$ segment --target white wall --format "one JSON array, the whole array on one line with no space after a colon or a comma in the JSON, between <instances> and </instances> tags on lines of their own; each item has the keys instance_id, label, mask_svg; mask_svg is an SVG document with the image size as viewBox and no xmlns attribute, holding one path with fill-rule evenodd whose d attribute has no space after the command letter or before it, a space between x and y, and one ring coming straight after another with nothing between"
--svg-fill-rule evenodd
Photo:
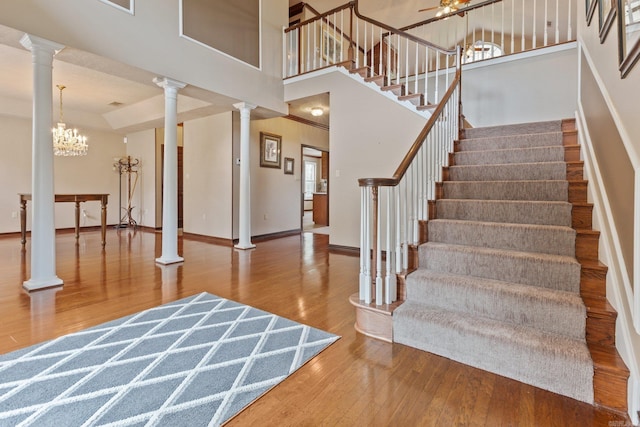
<instances>
[{"instance_id":1,"label":"white wall","mask_svg":"<svg viewBox=\"0 0 640 427\"><path fill-rule=\"evenodd\" d=\"M419 133L428 120L389 99L367 85L359 83L340 69L309 79L293 79L285 84L285 100L292 100L319 93L330 92L331 113L330 122L329 184L330 226L330 244L339 246L359 247L360 217L360 193L358 183L358 178L391 177Z\"/></svg>"},{"instance_id":2,"label":"white wall","mask_svg":"<svg viewBox=\"0 0 640 427\"><path fill-rule=\"evenodd\" d=\"M133 197L132 207L133 205L132 215L138 225L155 228L155 182L156 178L155 155L155 130L151 129L134 133L127 135L128 141L126 149L129 156L140 161L138 171L138 182ZM123 183L123 207L126 206L126 187Z\"/></svg>"},{"instance_id":3,"label":"white wall","mask_svg":"<svg viewBox=\"0 0 640 427\"><path fill-rule=\"evenodd\" d=\"M299 230L301 226L301 211L302 189L301 184L302 153L301 146L308 145L329 150L329 135L327 131L282 118L262 120L252 120L251 125L250 135L251 153L251 204L252 216L251 221L252 235L256 236L292 230ZM280 169L260 167L260 131L282 136L281 153L282 165ZM285 157L294 158L294 175L286 175L283 168Z\"/></svg>"},{"instance_id":4,"label":"white wall","mask_svg":"<svg viewBox=\"0 0 640 427\"><path fill-rule=\"evenodd\" d=\"M228 112L191 121L184 122L184 189L183 228L185 232L228 239L232 239L232 169L233 165L232 150L232 113Z\"/></svg>"},{"instance_id":5,"label":"white wall","mask_svg":"<svg viewBox=\"0 0 640 427\"><path fill-rule=\"evenodd\" d=\"M89 151L87 155L82 157L54 157L54 192L61 194L90 193L105 193L110 194L107 213L107 220L110 225L118 222L117 208L118 174L113 171L113 158L124 155L125 148L120 135L114 133L91 130L84 133L88 136ZM0 160L0 233L15 232L20 231L18 193L31 193L31 151L32 146L31 127L31 120L7 117L0 117L0 128L5 136L0 142L0 150L5 153ZM75 223L75 205L71 203L55 203L55 228L73 228ZM80 226L93 226L101 224L101 206L99 201L80 204L85 213L81 217ZM27 228L30 228L31 209L32 205L27 202Z\"/></svg>"},{"instance_id":6,"label":"white wall","mask_svg":"<svg viewBox=\"0 0 640 427\"><path fill-rule=\"evenodd\" d=\"M576 82L577 66L577 49L575 44L566 44L556 48L539 49L535 51L463 66L463 86L462 90L463 112L468 122L475 127L535 121L554 120L573 117L576 108L577 88Z\"/></svg>"},{"instance_id":7,"label":"white wall","mask_svg":"<svg viewBox=\"0 0 640 427\"><path fill-rule=\"evenodd\" d=\"M179 1L173 0L135 1L135 16L96 0L58 0L54 1L22 0L0 2L0 23L13 28L60 43L66 46L89 52L149 71L160 76L165 76L236 99L253 103L265 108L285 113L286 107L282 100L282 28L287 25L288 5L287 0L269 0L267 5L263 2L261 27L262 41L262 66L260 70L216 51L193 42L179 36Z\"/></svg>"}]
</instances>

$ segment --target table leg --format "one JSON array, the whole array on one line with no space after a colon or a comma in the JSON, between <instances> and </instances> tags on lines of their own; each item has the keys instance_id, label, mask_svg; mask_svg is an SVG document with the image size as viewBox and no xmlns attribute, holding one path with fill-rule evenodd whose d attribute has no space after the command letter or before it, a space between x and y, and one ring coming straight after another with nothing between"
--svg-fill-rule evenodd
<instances>
[{"instance_id":1,"label":"table leg","mask_svg":"<svg viewBox=\"0 0 640 427\"><path fill-rule=\"evenodd\" d=\"M102 200L101 219L101 226L102 244L103 248L106 244L106 231L107 209L107 205L106 200Z\"/></svg>"},{"instance_id":2,"label":"table leg","mask_svg":"<svg viewBox=\"0 0 640 427\"><path fill-rule=\"evenodd\" d=\"M76 200L75 205L75 233L76 243L78 243L79 235L80 212L80 202Z\"/></svg>"},{"instance_id":3,"label":"table leg","mask_svg":"<svg viewBox=\"0 0 640 427\"><path fill-rule=\"evenodd\" d=\"M21 243L23 247L26 243L26 200L21 200L20 203L20 214L21 236Z\"/></svg>"}]
</instances>

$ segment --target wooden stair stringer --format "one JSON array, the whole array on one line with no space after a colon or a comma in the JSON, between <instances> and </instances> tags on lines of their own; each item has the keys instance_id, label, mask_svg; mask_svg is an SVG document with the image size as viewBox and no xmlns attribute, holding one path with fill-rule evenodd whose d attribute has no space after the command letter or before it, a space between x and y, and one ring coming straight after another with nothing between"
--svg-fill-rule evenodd
<instances>
[{"instance_id":1,"label":"wooden stair stringer","mask_svg":"<svg viewBox=\"0 0 640 427\"><path fill-rule=\"evenodd\" d=\"M426 103L424 94L420 93L413 93L409 91L405 83L393 83L393 79L389 79L385 74L377 74L368 66L348 69L350 74L359 75L367 83L375 83L381 92L388 92L394 95L399 103L404 104L411 105L415 111L421 113L430 109L435 108L436 105Z\"/></svg>"},{"instance_id":2,"label":"wooden stair stringer","mask_svg":"<svg viewBox=\"0 0 640 427\"><path fill-rule=\"evenodd\" d=\"M594 365L594 404L622 413L627 414L627 383L630 373L615 346L615 331L617 312L606 300L606 277L608 268L598 260L599 256L598 248L600 233L592 228L592 215L593 205L587 202L587 190L588 182L582 179L583 164L580 160L580 147L577 143L577 132L573 129L566 129L563 122L563 143L565 147L565 159L569 184L569 200L572 204L572 226L576 232L576 258L581 265L580 293L587 310L586 331L586 340Z\"/></svg>"}]
</instances>

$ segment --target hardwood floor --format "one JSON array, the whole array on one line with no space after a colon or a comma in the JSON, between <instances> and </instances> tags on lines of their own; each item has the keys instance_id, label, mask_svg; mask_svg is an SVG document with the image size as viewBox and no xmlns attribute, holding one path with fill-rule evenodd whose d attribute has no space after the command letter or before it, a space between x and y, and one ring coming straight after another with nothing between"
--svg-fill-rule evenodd
<instances>
[{"instance_id":1,"label":"hardwood floor","mask_svg":"<svg viewBox=\"0 0 640 427\"><path fill-rule=\"evenodd\" d=\"M357 290L359 258L328 252L328 236L308 233L259 243L256 249L247 251L179 238L179 252L186 259L182 264L160 268L153 260L160 255L161 234L124 229L108 231L106 249L102 250L99 231L82 232L77 247L72 233L57 234L57 275L65 281L62 289L28 293L22 290L22 282L29 278L29 242L25 253L21 249L19 236L0 237L0 353L4 353L204 291L256 307L340 335L339 340L229 422L229 426L259 425L298 426L382 426L453 425L488 426L625 426L626 417L402 345L385 343L357 334L354 329L355 313L347 298Z\"/></svg>"}]
</instances>

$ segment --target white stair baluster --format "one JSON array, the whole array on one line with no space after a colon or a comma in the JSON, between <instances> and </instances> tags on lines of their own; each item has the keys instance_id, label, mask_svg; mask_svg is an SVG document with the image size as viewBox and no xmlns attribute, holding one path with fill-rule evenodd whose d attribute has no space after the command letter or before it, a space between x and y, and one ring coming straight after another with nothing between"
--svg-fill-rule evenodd
<instances>
[{"instance_id":1,"label":"white stair baluster","mask_svg":"<svg viewBox=\"0 0 640 427\"><path fill-rule=\"evenodd\" d=\"M548 0L545 0L544 5L544 46L546 47L548 44L548 27L547 23L549 22L548 19Z\"/></svg>"},{"instance_id":2,"label":"white stair baluster","mask_svg":"<svg viewBox=\"0 0 640 427\"><path fill-rule=\"evenodd\" d=\"M376 224L376 252L374 255L376 258L376 267L375 290L375 299L376 305L381 305L383 301L382 259L381 236L381 215L382 194L380 191L380 187L378 187L377 204L374 205L376 210L375 214L377 219Z\"/></svg>"},{"instance_id":3,"label":"white stair baluster","mask_svg":"<svg viewBox=\"0 0 640 427\"><path fill-rule=\"evenodd\" d=\"M537 0L532 0L533 2L533 15L532 13L533 21L533 26L532 45L532 49L536 49L537 44L536 35L537 37L536 30L537 32L536 23L536 12Z\"/></svg>"},{"instance_id":4,"label":"white stair baluster","mask_svg":"<svg viewBox=\"0 0 640 427\"><path fill-rule=\"evenodd\" d=\"M522 9L522 17L521 36L521 51L525 51L525 0L522 0L522 5L521 3Z\"/></svg>"},{"instance_id":5,"label":"white stair baluster","mask_svg":"<svg viewBox=\"0 0 640 427\"><path fill-rule=\"evenodd\" d=\"M568 5L568 18L567 41L573 40L572 39L572 4L572 0L569 0ZM621 13L623 12L618 11L618 19L620 19Z\"/></svg>"},{"instance_id":6,"label":"white stair baluster","mask_svg":"<svg viewBox=\"0 0 640 427\"><path fill-rule=\"evenodd\" d=\"M555 21L555 44L559 43L560 34L559 25L560 18L559 13L559 0L556 0Z\"/></svg>"}]
</instances>

